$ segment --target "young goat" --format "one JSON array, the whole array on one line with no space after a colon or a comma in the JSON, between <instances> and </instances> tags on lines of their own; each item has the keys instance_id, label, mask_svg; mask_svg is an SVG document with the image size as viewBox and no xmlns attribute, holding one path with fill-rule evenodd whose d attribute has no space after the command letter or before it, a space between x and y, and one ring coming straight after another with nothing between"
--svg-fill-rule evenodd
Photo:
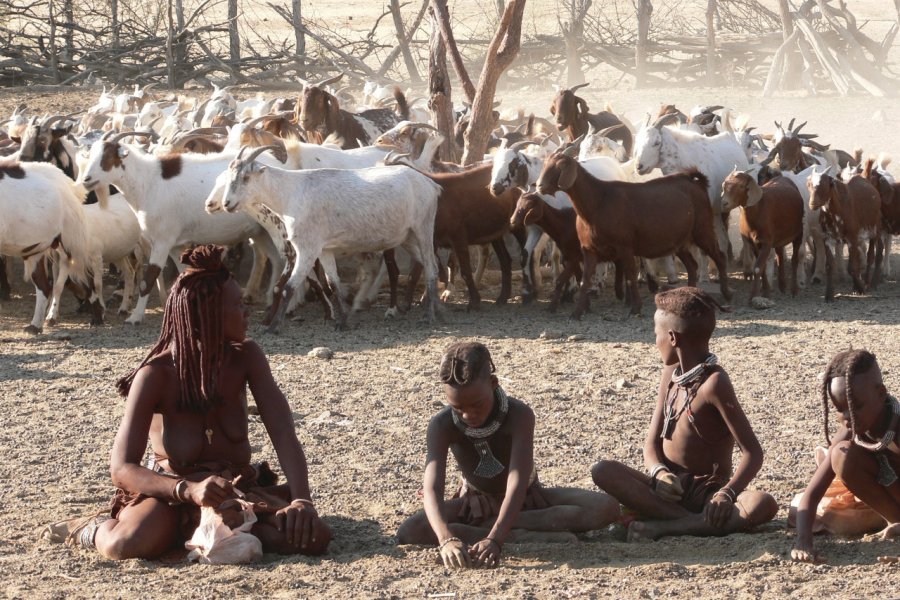
<instances>
[{"instance_id":1,"label":"young goat","mask_svg":"<svg viewBox=\"0 0 900 600\"><path fill-rule=\"evenodd\" d=\"M718 248L713 230L713 216L706 193L708 182L705 176L696 170L664 177L643 183L628 183L595 179L573 158L562 153L555 153L547 161L537 183L538 192L548 194L562 190L569 194L578 217L576 226L584 257L584 272L573 318L580 319L588 305L588 287L598 261L621 261L630 293L632 314L639 314L641 305L637 282L636 256L652 258L676 254L688 270L688 285L696 285L697 264L688 250L692 244L708 254L720 271L720 289L725 299L730 299L724 257Z\"/></svg>"},{"instance_id":2,"label":"young goat","mask_svg":"<svg viewBox=\"0 0 900 600\"><path fill-rule=\"evenodd\" d=\"M555 117L559 130L567 133L570 141L574 140L587 133L590 124L597 130L602 130L617 125L624 125L618 116L608 111L602 111L595 114L589 113L589 107L584 99L574 94L577 90L588 85L587 82L568 89L562 89L557 92L550 107L550 111ZM610 131L610 137L622 143L628 157L632 154L633 138L630 130L624 126L614 131Z\"/></svg>"},{"instance_id":3,"label":"young goat","mask_svg":"<svg viewBox=\"0 0 900 600\"><path fill-rule=\"evenodd\" d=\"M831 174L833 167L823 172L813 171L807 183L810 193L810 208L814 210L821 208L820 219L825 245L826 283L825 300L830 303L834 298L834 278L835 266L834 253L838 243L843 242L848 245L849 260L848 269L855 291L861 294L865 292L868 286L875 286L879 282L883 250L881 235L882 222L881 199L878 192L870 183L860 176L855 176L846 184ZM860 277L862 248L867 242L865 281Z\"/></svg>"},{"instance_id":4,"label":"young goat","mask_svg":"<svg viewBox=\"0 0 900 600\"><path fill-rule=\"evenodd\" d=\"M404 167L377 167L357 170L317 169L306 171L290 171L256 164L256 157L268 148L255 148L244 157L245 148L216 180L215 186L206 199L207 212L215 212L217 205L229 213L257 204L265 204L287 224L288 240L296 254L290 274L286 268L277 284L270 330L277 331L283 320L288 303L301 281L312 269L317 257L325 272L325 281L320 282L328 294L338 329L347 327L347 319L342 303L335 261L335 255L378 252L401 246L424 266L428 296L427 315L430 321L435 317L437 271L433 247L433 236L439 187L415 170Z\"/></svg>"},{"instance_id":5,"label":"young goat","mask_svg":"<svg viewBox=\"0 0 900 600\"><path fill-rule=\"evenodd\" d=\"M770 290L766 269L770 252L774 249L777 262L779 291L785 292L784 264L785 260L784 249L785 244L792 244L792 283L791 292L794 297L798 291L798 267L800 263L802 245L805 237L804 201L795 184L786 178L777 177L760 186L753 175L743 172L733 171L723 183L723 209L728 210L740 207L740 229L744 244L752 248L755 258L749 302L755 297L759 290L759 283L762 278L763 295L769 298Z\"/></svg>"}]
</instances>

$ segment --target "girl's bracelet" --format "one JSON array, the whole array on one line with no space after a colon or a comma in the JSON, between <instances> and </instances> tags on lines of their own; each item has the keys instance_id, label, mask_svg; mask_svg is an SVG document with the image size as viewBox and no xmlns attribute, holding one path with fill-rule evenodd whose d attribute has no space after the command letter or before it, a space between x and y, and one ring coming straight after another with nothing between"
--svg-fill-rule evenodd
<instances>
[{"instance_id":1,"label":"girl's bracelet","mask_svg":"<svg viewBox=\"0 0 900 600\"><path fill-rule=\"evenodd\" d=\"M291 504L299 503L308 506L314 510L315 510L315 507L312 501L308 499L298 498L291 501Z\"/></svg>"},{"instance_id":2,"label":"girl's bracelet","mask_svg":"<svg viewBox=\"0 0 900 600\"><path fill-rule=\"evenodd\" d=\"M185 495L187 488L187 480L181 477L176 483L173 489L173 498L176 504L183 504L188 501Z\"/></svg>"},{"instance_id":3,"label":"girl's bracelet","mask_svg":"<svg viewBox=\"0 0 900 600\"><path fill-rule=\"evenodd\" d=\"M438 548L439 551L443 549L443 547L447 545L448 543L456 541L457 542L463 542L460 538L453 536L445 539L440 542Z\"/></svg>"},{"instance_id":4,"label":"girl's bracelet","mask_svg":"<svg viewBox=\"0 0 900 600\"><path fill-rule=\"evenodd\" d=\"M715 492L714 497L717 496L722 495L729 499L733 505L736 501L737 494L730 487L726 485L721 488Z\"/></svg>"}]
</instances>

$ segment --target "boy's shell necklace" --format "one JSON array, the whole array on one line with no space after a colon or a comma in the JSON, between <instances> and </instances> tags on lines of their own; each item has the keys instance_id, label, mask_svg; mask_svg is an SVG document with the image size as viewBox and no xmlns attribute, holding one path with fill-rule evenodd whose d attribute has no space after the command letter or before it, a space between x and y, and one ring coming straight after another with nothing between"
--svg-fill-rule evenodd
<instances>
[{"instance_id":1,"label":"boy's shell necklace","mask_svg":"<svg viewBox=\"0 0 900 600\"><path fill-rule=\"evenodd\" d=\"M664 409L664 422L660 438L671 439L675 426L681 415L687 412L687 416L690 423L694 428L698 436L703 439L695 425L691 404L708 369L716 365L718 361L716 354L710 353L704 360L685 373L679 373L680 364L673 373L668 387ZM685 389L685 399L680 409L676 411L675 405L678 394L678 388ZM674 385L675 393L670 393Z\"/></svg>"},{"instance_id":2,"label":"boy's shell necklace","mask_svg":"<svg viewBox=\"0 0 900 600\"><path fill-rule=\"evenodd\" d=\"M869 442L862 440L858 434L854 435L853 442L860 447L873 452L880 452L888 447L895 440L897 425L900 420L900 402L892 396L888 396L888 400L891 405L892 411L891 419L887 429L879 442Z\"/></svg>"}]
</instances>

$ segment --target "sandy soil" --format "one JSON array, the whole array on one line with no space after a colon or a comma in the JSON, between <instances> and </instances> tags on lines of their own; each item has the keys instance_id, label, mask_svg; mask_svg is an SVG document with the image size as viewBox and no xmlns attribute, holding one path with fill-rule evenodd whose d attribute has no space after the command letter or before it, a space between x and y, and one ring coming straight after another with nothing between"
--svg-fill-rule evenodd
<instances>
[{"instance_id":1,"label":"sandy soil","mask_svg":"<svg viewBox=\"0 0 900 600\"><path fill-rule=\"evenodd\" d=\"M8 597L207 597L414 598L685 597L886 597L900 590L900 569L875 564L876 555L900 554L900 544L819 537L816 542L830 563L817 566L791 564L789 554L794 534L786 528L786 507L813 472L813 447L822 440L816 376L835 352L853 346L877 352L889 390L898 390L900 369L900 285L894 280L863 297L849 295L846 281L836 304L824 305L821 286L811 286L794 299L775 295L777 307L761 312L745 307L748 285L736 280L735 312L722 316L713 343L766 452L766 462L752 487L774 494L782 508L776 521L755 533L716 539L677 538L644 545L626 545L621 527L585 535L579 543L567 546L507 545L503 565L494 572L448 572L438 565L434 550L397 546L393 534L404 517L417 510L427 419L443 405L435 371L442 349L454 339L478 339L490 345L505 389L532 405L538 417L535 457L545 485L591 487L589 465L603 457L640 465L642 444L661 368L654 346L649 296L642 318L631 318L606 290L581 323L544 312L545 305L496 307L486 300L479 313L467 313L457 296L446 308L443 323L431 328L418 324L419 310L397 320L383 321L384 296L376 309L352 318L352 330L339 334L323 321L319 306L305 306L279 337L257 335L292 406L296 427L307 453L315 501L337 536L327 556L319 559L268 557L260 564L243 567L198 567L175 561L103 561L97 554L39 542L36 532L41 524L102 509L111 494L107 456L124 407L114 390L114 380L138 362L157 336L162 313L154 299L144 324L133 329L112 313L104 327L90 328L67 299L61 325L36 338L21 333L33 310L33 291L17 274L14 299L0 308L0 414L5 416L0 435L0 505L8 516L0 525L0 591ZM789 97L763 101L744 91L691 89L620 92L598 89L587 94L593 105L608 100L635 119L664 100L684 106L718 103L746 112L766 132L774 119L808 118L806 130L839 147L898 153L896 105L881 100ZM51 110L72 110L92 103L96 93L19 90L0 90L0 115L23 99ZM550 92L520 92L506 101L545 114ZM250 423L255 456L277 462L258 418ZM305 356L312 347L325 345L337 352L330 362ZM496 285L488 285L484 298L496 295ZM616 381L624 378L630 385L617 390Z\"/></svg>"}]
</instances>

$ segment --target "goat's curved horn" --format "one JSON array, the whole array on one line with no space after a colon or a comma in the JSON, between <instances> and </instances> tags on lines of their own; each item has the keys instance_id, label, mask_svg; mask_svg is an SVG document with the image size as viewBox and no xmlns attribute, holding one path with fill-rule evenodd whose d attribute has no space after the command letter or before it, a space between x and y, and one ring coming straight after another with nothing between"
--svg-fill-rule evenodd
<instances>
[{"instance_id":1,"label":"goat's curved horn","mask_svg":"<svg viewBox=\"0 0 900 600\"><path fill-rule=\"evenodd\" d=\"M719 105L713 105L711 106L704 107L702 112L707 113L711 113L717 110L720 110L726 107Z\"/></svg>"},{"instance_id":2,"label":"goat's curved horn","mask_svg":"<svg viewBox=\"0 0 900 600\"><path fill-rule=\"evenodd\" d=\"M57 122L66 120L68 118L63 115L55 115L49 117L42 122L41 125L42 128L48 128Z\"/></svg>"},{"instance_id":3,"label":"goat's curved horn","mask_svg":"<svg viewBox=\"0 0 900 600\"><path fill-rule=\"evenodd\" d=\"M585 83L579 84L574 86L570 88L567 90L573 93L580 89L589 85L589 81Z\"/></svg>"},{"instance_id":4,"label":"goat's curved horn","mask_svg":"<svg viewBox=\"0 0 900 600\"><path fill-rule=\"evenodd\" d=\"M807 140L814 139L818 137L818 134L801 134L797 136L797 137L802 140Z\"/></svg>"},{"instance_id":5,"label":"goat's curved horn","mask_svg":"<svg viewBox=\"0 0 900 600\"><path fill-rule=\"evenodd\" d=\"M206 99L198 106L194 114L193 123L195 125L200 125L202 121L207 106L211 99Z\"/></svg>"},{"instance_id":6,"label":"goat's curved horn","mask_svg":"<svg viewBox=\"0 0 900 600\"><path fill-rule=\"evenodd\" d=\"M788 125L787 130L788 132L792 132L793 130L793 126L796 119L794 116L790 121Z\"/></svg>"},{"instance_id":7,"label":"goat's curved horn","mask_svg":"<svg viewBox=\"0 0 900 600\"><path fill-rule=\"evenodd\" d=\"M812 148L821 152L824 152L830 149L830 145L823 145L813 141L806 139L801 139L801 146Z\"/></svg>"},{"instance_id":8,"label":"goat's curved horn","mask_svg":"<svg viewBox=\"0 0 900 600\"><path fill-rule=\"evenodd\" d=\"M14 110L12 114L13 118L19 116L26 110L27 106L25 103L20 103Z\"/></svg>"},{"instance_id":9,"label":"goat's curved horn","mask_svg":"<svg viewBox=\"0 0 900 600\"><path fill-rule=\"evenodd\" d=\"M659 130L664 126L674 122L678 121L679 119L677 114L670 113L660 117L654 122L653 127Z\"/></svg>"},{"instance_id":10,"label":"goat's curved horn","mask_svg":"<svg viewBox=\"0 0 900 600\"><path fill-rule=\"evenodd\" d=\"M430 124L426 123L411 123L409 126L416 130L421 129L429 129L440 133L440 130L436 127Z\"/></svg>"},{"instance_id":11,"label":"goat's curved horn","mask_svg":"<svg viewBox=\"0 0 900 600\"><path fill-rule=\"evenodd\" d=\"M266 151L272 151L274 155L280 151L284 150L278 146L274 145L267 145L254 148L250 154L242 161L248 164L251 163L261 154ZM246 146L242 148L242 152L246 147Z\"/></svg>"},{"instance_id":12,"label":"goat's curved horn","mask_svg":"<svg viewBox=\"0 0 900 600\"><path fill-rule=\"evenodd\" d=\"M526 147L530 145L539 145L538 143L531 140L522 140L511 145L508 149L517 151Z\"/></svg>"},{"instance_id":13,"label":"goat's curved horn","mask_svg":"<svg viewBox=\"0 0 900 600\"><path fill-rule=\"evenodd\" d=\"M329 85L338 81L344 76L344 71L335 76L328 78L313 85L316 87L321 89L324 85Z\"/></svg>"},{"instance_id":14,"label":"goat's curved horn","mask_svg":"<svg viewBox=\"0 0 900 600\"><path fill-rule=\"evenodd\" d=\"M249 120L244 123L249 128L255 128L257 124L269 120L275 119L280 117L280 115L270 115L266 114Z\"/></svg>"},{"instance_id":15,"label":"goat's curved horn","mask_svg":"<svg viewBox=\"0 0 900 600\"><path fill-rule=\"evenodd\" d=\"M127 137L146 137L151 138L152 141L156 141L159 139L159 135L155 132L141 131L126 131L117 133L104 140L114 144Z\"/></svg>"},{"instance_id":16,"label":"goat's curved horn","mask_svg":"<svg viewBox=\"0 0 900 600\"><path fill-rule=\"evenodd\" d=\"M140 90L142 94L145 94L155 87L158 84L155 82L151 82L146 85Z\"/></svg>"},{"instance_id":17,"label":"goat's curved horn","mask_svg":"<svg viewBox=\"0 0 900 600\"><path fill-rule=\"evenodd\" d=\"M596 134L602 137L609 137L609 134L617 129L624 127L624 123L619 123L619 124L605 128Z\"/></svg>"},{"instance_id":18,"label":"goat's curved horn","mask_svg":"<svg viewBox=\"0 0 900 600\"><path fill-rule=\"evenodd\" d=\"M227 128L220 126L216 127L205 127L195 128L188 131L187 134L204 135L222 135L227 134Z\"/></svg>"},{"instance_id":19,"label":"goat's curved horn","mask_svg":"<svg viewBox=\"0 0 900 600\"><path fill-rule=\"evenodd\" d=\"M783 135L784 134L784 130L782 126L778 121L774 121L774 123L776 127L782 134Z\"/></svg>"},{"instance_id":20,"label":"goat's curved horn","mask_svg":"<svg viewBox=\"0 0 900 600\"><path fill-rule=\"evenodd\" d=\"M793 134L797 135L808 122L809 121L805 121L799 125L794 129L790 130Z\"/></svg>"}]
</instances>

